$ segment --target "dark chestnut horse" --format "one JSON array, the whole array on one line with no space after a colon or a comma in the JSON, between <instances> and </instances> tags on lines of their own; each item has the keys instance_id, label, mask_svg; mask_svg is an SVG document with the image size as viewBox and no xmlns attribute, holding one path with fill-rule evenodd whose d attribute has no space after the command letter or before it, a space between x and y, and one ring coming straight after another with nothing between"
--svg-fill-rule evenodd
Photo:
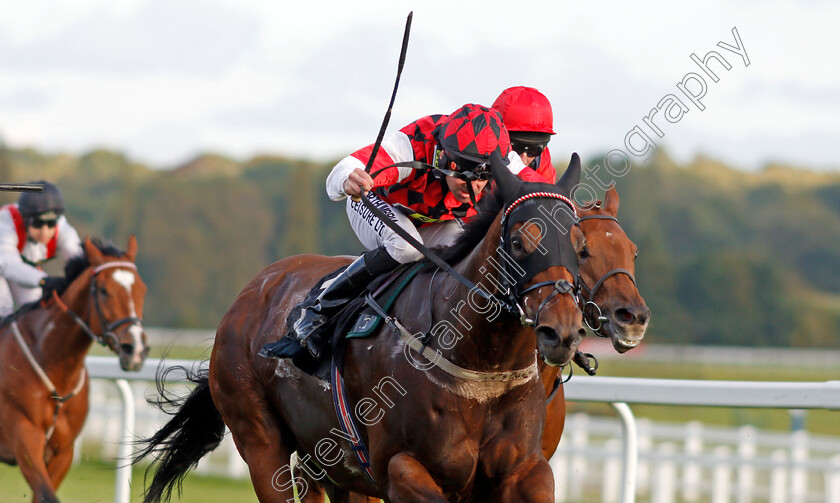
<instances>
[{"instance_id":1,"label":"dark chestnut horse","mask_svg":"<svg viewBox=\"0 0 840 503\"><path fill-rule=\"evenodd\" d=\"M620 227L617 217L619 197L614 187L606 192L603 203L599 201L585 208L577 208L586 243L585 250L580 255L580 276L582 284L582 300L588 304L585 310L587 321L597 334L609 338L617 351L623 353L637 346L644 336L650 313L635 284L634 271L636 247ZM557 447L564 428L566 411L562 384L554 390L560 368L540 362L540 372L547 396L554 395L547 407L542 449L546 459L550 459ZM324 501L320 491L315 490L315 482L303 471L299 471L300 476L306 477L310 489L303 501L307 503L320 503ZM355 494L349 500L355 503L375 502L379 500ZM607 321L599 320L599 315L605 316Z\"/></svg>"},{"instance_id":2,"label":"dark chestnut horse","mask_svg":"<svg viewBox=\"0 0 840 503\"><path fill-rule=\"evenodd\" d=\"M69 470L73 457L74 443L88 414L88 378L83 360L95 339L118 355L123 370L140 370L149 350L141 322L146 288L134 265L137 243L132 236L125 254L115 248L84 241L84 255L70 260L65 267L65 275L70 283L66 290L42 307L32 308L0 328L0 420L0 461L19 467L33 491L33 503L57 503L56 490Z\"/></svg>"},{"instance_id":3,"label":"dark chestnut horse","mask_svg":"<svg viewBox=\"0 0 840 503\"><path fill-rule=\"evenodd\" d=\"M141 456L160 453L153 480L147 488L146 503L166 500L189 469L206 453L218 446L227 424L240 453L248 464L257 497L264 503L289 501L295 488L306 491L301 479L291 477L290 456L297 450L302 469L311 470L326 487L332 503L346 502L349 490L393 502L436 502L459 501L553 503L553 476L540 448L546 397L537 369L537 354L552 365L568 364L585 333L580 310L571 289L584 239L572 213L569 191L580 179L580 162L577 155L558 185L523 183L507 170L498 155L491 163L498 191L483 200L483 216L467 227L458 242L443 255L461 275L507 301L488 301L451 276L431 267L416 276L396 301L389 313L404 324L405 333L384 325L375 338L351 340L347 342L343 385L369 455L370 479L366 477L338 424L329 383L303 373L286 361L267 360L257 355L263 345L284 335L289 313L323 275L349 262L347 258L300 256L283 259L264 270L242 291L219 325L208 373L194 375L197 386L187 398L169 400L180 405L173 418L147 442ZM422 357L417 352L421 344L409 334L431 334ZM511 281L508 275L515 269L520 273Z\"/></svg>"},{"instance_id":4,"label":"dark chestnut horse","mask_svg":"<svg viewBox=\"0 0 840 503\"><path fill-rule=\"evenodd\" d=\"M603 203L597 202L587 208L579 208L580 224L586 239L586 247L580 258L580 273L582 288L582 299L585 303L584 314L587 322L597 335L609 338L616 352L623 353L637 346L644 336L650 317L650 312L636 286L634 263L638 249L619 225L617 215L619 204L619 196L613 186L606 193ZM563 389L561 384L547 407L545 429L543 435L543 454L549 460L558 446L564 428L566 411ZM541 376L548 396L552 393L560 368L541 365Z\"/></svg>"}]
</instances>

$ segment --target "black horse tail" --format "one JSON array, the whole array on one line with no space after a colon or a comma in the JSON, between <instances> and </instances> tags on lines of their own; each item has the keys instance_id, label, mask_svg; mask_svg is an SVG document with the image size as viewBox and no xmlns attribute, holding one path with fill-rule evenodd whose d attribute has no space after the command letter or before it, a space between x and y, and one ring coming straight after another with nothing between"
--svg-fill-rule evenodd
<instances>
[{"instance_id":1,"label":"black horse tail","mask_svg":"<svg viewBox=\"0 0 840 503\"><path fill-rule=\"evenodd\" d=\"M180 366L165 369L159 368L157 373L156 384L159 396L148 398L148 402L173 417L162 428L149 438L137 441L140 448L134 459L135 464L153 454L156 458L146 470L146 479L156 466L152 482L147 487L144 493L144 503L155 503L168 502L175 487L180 493L183 480L189 471L196 466L201 458L218 447L224 437L225 425L219 412L212 399L209 383L209 372L206 367L195 370ZM187 396L179 397L165 391L164 385L169 374L175 371L185 374L187 380L195 384L195 388Z\"/></svg>"}]
</instances>

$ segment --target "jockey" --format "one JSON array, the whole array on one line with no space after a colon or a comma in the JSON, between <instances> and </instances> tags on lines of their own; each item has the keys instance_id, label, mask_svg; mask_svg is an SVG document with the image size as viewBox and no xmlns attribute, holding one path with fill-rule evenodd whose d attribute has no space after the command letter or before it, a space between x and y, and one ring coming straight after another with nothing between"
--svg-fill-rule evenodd
<instances>
[{"instance_id":1,"label":"jockey","mask_svg":"<svg viewBox=\"0 0 840 503\"><path fill-rule=\"evenodd\" d=\"M512 151L510 157L519 157L524 164L533 169L549 183L556 183L556 174L551 162L550 152L547 146L551 136L555 134L553 127L553 115L551 106L547 98L538 90L530 87L516 86L504 90L494 102L492 108L500 112L510 135Z\"/></svg>"},{"instance_id":2,"label":"jockey","mask_svg":"<svg viewBox=\"0 0 840 503\"><path fill-rule=\"evenodd\" d=\"M0 317L12 314L15 303L19 306L32 302L66 287L66 280L63 276L53 277L46 274L39 266L58 255L67 260L82 253L80 238L76 230L69 224L64 216L64 201L60 190L52 183L41 181L33 183L44 185L44 192L26 192L21 195L17 204L10 204L0 208Z\"/></svg>"},{"instance_id":3,"label":"jockey","mask_svg":"<svg viewBox=\"0 0 840 503\"><path fill-rule=\"evenodd\" d=\"M369 174L364 169L372 151L372 145L359 150L341 160L333 169L326 180L327 193L332 200L338 201L347 198L346 209L353 230L368 251L352 263L321 292L314 304L304 310L293 328L301 343L317 358L325 339L318 329L344 304L359 294L371 280L401 264L413 262L422 258L422 254L377 218L362 204L360 197L365 197L398 225L427 247L451 245L462 228L461 220L476 215L475 205L492 175L488 165L491 153L498 152L505 159L511 151L509 137L498 112L479 105L467 104L449 115L431 115L417 120L398 131L385 136ZM529 181L544 181L538 174L528 168L517 157L508 167L522 179ZM414 169L392 164L416 160L434 169Z\"/></svg>"}]
</instances>

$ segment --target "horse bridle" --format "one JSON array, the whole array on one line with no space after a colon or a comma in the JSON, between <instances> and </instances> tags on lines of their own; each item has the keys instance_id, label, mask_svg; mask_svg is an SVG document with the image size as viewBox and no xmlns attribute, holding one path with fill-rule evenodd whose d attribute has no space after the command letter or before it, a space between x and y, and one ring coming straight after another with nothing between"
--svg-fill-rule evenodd
<instances>
[{"instance_id":1,"label":"horse bridle","mask_svg":"<svg viewBox=\"0 0 840 503\"><path fill-rule=\"evenodd\" d=\"M86 333L90 337L101 345L109 348L116 349L118 345L119 340L114 331L121 326L127 324L130 326L137 325L142 327L142 318L135 316L131 316L119 319L109 324L106 324L106 319L100 305L99 296L99 291L97 287L96 277L101 271L112 268L121 267L130 269L136 273L137 269L133 262L123 261L115 261L102 264L93 269L91 280L90 294L94 300L95 311L98 318L99 324L104 330L102 334L96 334L84 320L66 306L54 290L53 297L63 312L71 316L74 320Z\"/></svg>"},{"instance_id":2,"label":"horse bridle","mask_svg":"<svg viewBox=\"0 0 840 503\"><path fill-rule=\"evenodd\" d=\"M499 301L505 304L515 306L519 313L521 324L528 326L537 326L542 309L558 294L569 294L573 299L576 305L580 305L580 279L578 274L574 279L574 284L562 278L555 281L543 281L530 286L520 291L515 283L511 283L509 279L514 276L506 259L501 261L503 272L500 276L500 282L504 289L501 293L504 299ZM557 193L549 192L533 192L519 198L514 201L505 209L502 218L499 250L507 251L508 247L506 240L507 229L506 225L507 219L520 204L526 201L538 198L557 199L568 205L575 217L574 225L578 225L577 213L573 202L567 197ZM533 319L528 317L522 304L522 298L528 293L546 286L553 286L552 291L540 304Z\"/></svg>"},{"instance_id":3,"label":"horse bridle","mask_svg":"<svg viewBox=\"0 0 840 503\"><path fill-rule=\"evenodd\" d=\"M629 270L622 268L616 268L604 273L591 289L586 285L582 278L579 278L582 293L584 289L589 293L584 297L589 298L583 304L582 309L584 321L589 328L599 337L608 337L608 334L602 333L603 324L609 321L600 308L594 300L598 290L604 283L609 278L615 275L624 274L628 276L634 285L637 285L633 275ZM579 218L580 222L593 219L611 220L618 223L617 217L606 215L587 215Z\"/></svg>"}]
</instances>

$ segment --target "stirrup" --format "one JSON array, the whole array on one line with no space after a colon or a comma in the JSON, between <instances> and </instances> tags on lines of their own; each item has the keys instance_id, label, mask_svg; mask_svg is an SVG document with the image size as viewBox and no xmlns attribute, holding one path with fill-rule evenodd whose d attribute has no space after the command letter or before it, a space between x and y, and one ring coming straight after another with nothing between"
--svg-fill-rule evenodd
<instances>
[{"instance_id":1,"label":"stirrup","mask_svg":"<svg viewBox=\"0 0 840 503\"><path fill-rule=\"evenodd\" d=\"M322 348L325 342L323 335L321 333L323 328L329 321L325 315L313 310L314 306L303 309L305 310L295 323L292 330L300 345L309 351L316 359L320 358ZM311 317L306 326L301 326L306 320L309 313ZM307 332L301 333L302 329Z\"/></svg>"}]
</instances>

